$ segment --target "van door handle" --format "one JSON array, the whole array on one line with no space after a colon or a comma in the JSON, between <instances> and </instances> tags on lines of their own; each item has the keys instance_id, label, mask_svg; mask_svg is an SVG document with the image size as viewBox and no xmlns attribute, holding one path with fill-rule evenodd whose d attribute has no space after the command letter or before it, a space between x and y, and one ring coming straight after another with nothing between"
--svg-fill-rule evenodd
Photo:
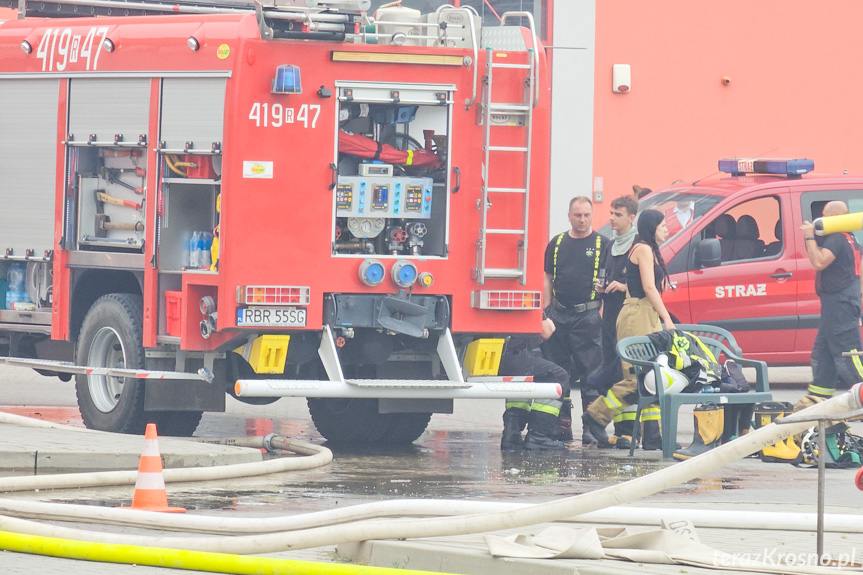
<instances>
[{"instance_id":1,"label":"van door handle","mask_svg":"<svg viewBox=\"0 0 863 575\"><path fill-rule=\"evenodd\" d=\"M779 273L773 274L769 277L776 279L783 279L788 278L793 276L793 272L785 272L783 273Z\"/></svg>"}]
</instances>

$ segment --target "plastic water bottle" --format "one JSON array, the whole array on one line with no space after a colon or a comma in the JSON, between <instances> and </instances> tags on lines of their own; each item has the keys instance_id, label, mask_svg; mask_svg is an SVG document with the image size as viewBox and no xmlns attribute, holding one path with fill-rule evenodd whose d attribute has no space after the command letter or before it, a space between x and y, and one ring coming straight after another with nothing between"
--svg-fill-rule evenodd
<instances>
[{"instance_id":1,"label":"plastic water bottle","mask_svg":"<svg viewBox=\"0 0 863 575\"><path fill-rule=\"evenodd\" d=\"M194 231L189 242L189 268L200 268L200 259L201 253L199 245L200 243L200 232Z\"/></svg>"},{"instance_id":2,"label":"plastic water bottle","mask_svg":"<svg viewBox=\"0 0 863 575\"><path fill-rule=\"evenodd\" d=\"M719 390L713 386L707 385L709 386L704 386L700 391L700 393L715 393Z\"/></svg>"},{"instance_id":3,"label":"plastic water bottle","mask_svg":"<svg viewBox=\"0 0 863 575\"><path fill-rule=\"evenodd\" d=\"M203 269L209 269L212 263L211 252L213 237L211 233L205 231L201 233L201 248L199 265Z\"/></svg>"},{"instance_id":4,"label":"plastic water bottle","mask_svg":"<svg viewBox=\"0 0 863 575\"><path fill-rule=\"evenodd\" d=\"M30 302L26 292L25 284L26 264L19 262L12 263L7 273L7 290L5 306L6 309L13 309L13 304L20 302Z\"/></svg>"}]
</instances>

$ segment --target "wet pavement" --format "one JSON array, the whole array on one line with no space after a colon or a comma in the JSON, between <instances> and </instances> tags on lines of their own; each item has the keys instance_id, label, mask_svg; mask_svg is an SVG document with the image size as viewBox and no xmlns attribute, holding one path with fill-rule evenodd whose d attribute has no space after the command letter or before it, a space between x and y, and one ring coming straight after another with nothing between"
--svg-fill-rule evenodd
<instances>
[{"instance_id":1,"label":"wet pavement","mask_svg":"<svg viewBox=\"0 0 863 575\"><path fill-rule=\"evenodd\" d=\"M227 481L168 485L170 505L186 506L189 512L233 516L274 516L330 509L372 501L399 499L448 499L532 503L585 493L658 470L675 463L661 460L660 452L637 451L632 459L627 452L575 445L566 452L502 453L499 448L502 402L487 401L458 402L453 415L434 415L428 431L413 445L404 448L328 445L335 455L331 465L311 470ZM762 509L772 511L815 512L817 470L780 464L768 464L749 458L634 503L638 506L676 508ZM227 414L205 414L196 436L228 437L276 433L295 439L324 443L309 419L304 400L284 399L267 406L247 406L229 398ZM71 385L31 375L0 385L0 410L82 427ZM13 498L110 506L129 505L132 487L10 493ZM828 513L858 513L863 496L853 485L853 470L829 470L826 502ZM330 562L337 554L334 548L295 552L295 557ZM774 388L776 400L794 401L803 393L801 388ZM680 416L679 442L688 443L692 432L691 415ZM5 566L21 565L21 573L32 572L33 559L15 555L16 561L8 564L5 553L1 560ZM833 545L855 545L863 551L861 536L854 534L849 541L840 540ZM99 573L125 573L122 567ZM42 560L53 565L64 560ZM856 423L854 428L859 434L863 425Z\"/></svg>"}]
</instances>

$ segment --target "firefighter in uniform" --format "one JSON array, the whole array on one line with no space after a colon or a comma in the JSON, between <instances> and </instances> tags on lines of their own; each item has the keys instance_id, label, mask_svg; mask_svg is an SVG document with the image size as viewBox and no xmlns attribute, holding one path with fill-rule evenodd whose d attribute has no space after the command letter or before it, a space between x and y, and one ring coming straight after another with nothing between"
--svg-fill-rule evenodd
<instances>
[{"instance_id":1,"label":"firefighter in uniform","mask_svg":"<svg viewBox=\"0 0 863 575\"><path fill-rule=\"evenodd\" d=\"M637 226L639 239L634 243L627 257L627 296L617 321L617 335L619 340L629 336L647 335L663 328L674 331L675 327L661 298L668 274L658 246L668 237L663 214L655 210L644 210L639 217ZM585 411L583 421L601 448L611 446L604 428L628 406L637 401L637 380L629 363L622 362L623 379L612 386L604 396L593 401Z\"/></svg>"},{"instance_id":2,"label":"firefighter in uniform","mask_svg":"<svg viewBox=\"0 0 863 575\"><path fill-rule=\"evenodd\" d=\"M795 411L812 405L832 396L836 388L847 389L852 385L863 380L863 364L859 355L844 357L842 352L857 352L863 348L859 320L861 316L860 247L853 235L847 232L833 233L816 239L814 225L807 221L801 227L809 259L816 272L815 289L821 301L821 320L814 345L813 354L819 359L815 364L812 383L808 388L808 394L798 402ZM849 213L846 204L841 201L831 201L823 208L824 217L843 215Z\"/></svg>"},{"instance_id":3,"label":"firefighter in uniform","mask_svg":"<svg viewBox=\"0 0 863 575\"><path fill-rule=\"evenodd\" d=\"M598 282L596 289L602 296L602 335L603 369L589 387L594 388L601 394L605 394L611 386L623 378L620 361L616 352L617 336L616 323L627 294L626 262L628 253L638 233L634 224L637 213L638 203L632 194L616 198L612 201L609 220L613 233L611 241L607 242L601 255L600 270L605 270L604 281ZM613 418L614 434L609 440L618 449L629 449L633 435L633 428L637 406L630 406ZM659 408L655 405L644 407L641 419L645 424L645 432L641 435L645 449L661 449L661 439L659 435Z\"/></svg>"},{"instance_id":4,"label":"firefighter in uniform","mask_svg":"<svg viewBox=\"0 0 863 575\"><path fill-rule=\"evenodd\" d=\"M547 450L566 449L565 443L554 439L557 429L557 424L562 404L562 398L550 400L507 400L503 416L504 428L501 443L501 449L506 451L525 450ZM508 339L502 356L498 374L508 376L533 376L534 381L560 383L562 389L568 389L569 376L565 370L552 362L543 358L539 348L540 338L533 336L516 336ZM555 330L554 322L546 318L542 325L542 341L548 340ZM523 439L521 433L527 425L527 436Z\"/></svg>"},{"instance_id":5,"label":"firefighter in uniform","mask_svg":"<svg viewBox=\"0 0 863 575\"><path fill-rule=\"evenodd\" d=\"M546 303L545 314L553 320L556 330L545 345L544 351L552 361L568 371L570 384L581 380L581 402L584 409L599 393L584 387L588 377L598 370L602 363L602 330L599 310L601 303L595 288L599 270L601 253L607 240L592 229L592 201L586 196L577 196L570 201L568 213L571 229L556 236L549 243L545 252L543 299ZM559 439L572 441L572 406L568 386L564 391L564 401L559 420ZM583 428L582 443L589 444L594 442L592 436Z\"/></svg>"}]
</instances>

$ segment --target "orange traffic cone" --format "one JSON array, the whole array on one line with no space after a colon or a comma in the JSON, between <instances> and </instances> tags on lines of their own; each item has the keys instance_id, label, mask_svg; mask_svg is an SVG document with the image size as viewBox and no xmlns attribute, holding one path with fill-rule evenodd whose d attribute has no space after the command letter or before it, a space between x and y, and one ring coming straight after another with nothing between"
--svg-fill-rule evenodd
<instances>
[{"instance_id":1,"label":"orange traffic cone","mask_svg":"<svg viewBox=\"0 0 863 575\"><path fill-rule=\"evenodd\" d=\"M158 445L156 426L154 423L148 423L146 428L144 446L141 455L134 493L131 507L121 507L127 509L135 509L149 511L178 513L186 512L186 508L168 507L166 490L164 480L162 463Z\"/></svg>"}]
</instances>

